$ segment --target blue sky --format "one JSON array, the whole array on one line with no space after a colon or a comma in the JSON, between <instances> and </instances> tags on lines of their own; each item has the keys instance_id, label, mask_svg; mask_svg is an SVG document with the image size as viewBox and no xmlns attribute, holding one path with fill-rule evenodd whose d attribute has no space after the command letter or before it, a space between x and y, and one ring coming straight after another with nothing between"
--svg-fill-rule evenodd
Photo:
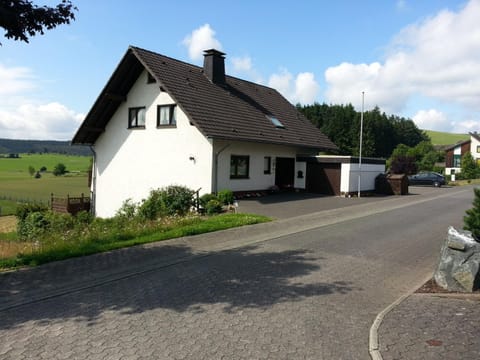
<instances>
[{"instance_id":1,"label":"blue sky","mask_svg":"<svg viewBox=\"0 0 480 360\"><path fill-rule=\"evenodd\" d=\"M229 74L274 87L293 103L351 103L360 110L361 94L365 90L365 106L367 110L377 105L385 112L412 118L420 128L453 132L480 131L480 1L409 0L321 1L238 1L180 1L72 0L78 8L75 21L31 38L28 44L0 37L0 138L10 138L67 140L71 138L129 46L134 45L198 65L202 64L202 49L215 47L227 53L226 67ZM35 0L37 5L53 5L60 0Z\"/></svg>"}]
</instances>

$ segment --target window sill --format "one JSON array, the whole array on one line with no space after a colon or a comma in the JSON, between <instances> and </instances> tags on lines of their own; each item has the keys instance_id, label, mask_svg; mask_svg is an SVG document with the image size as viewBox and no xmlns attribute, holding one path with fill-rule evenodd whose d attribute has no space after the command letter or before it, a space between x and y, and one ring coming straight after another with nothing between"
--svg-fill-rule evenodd
<instances>
[{"instance_id":1,"label":"window sill","mask_svg":"<svg viewBox=\"0 0 480 360\"><path fill-rule=\"evenodd\" d=\"M175 128L177 127L176 124L172 124L174 125L157 125L157 129L171 128Z\"/></svg>"},{"instance_id":2,"label":"window sill","mask_svg":"<svg viewBox=\"0 0 480 360\"><path fill-rule=\"evenodd\" d=\"M129 127L126 129L131 130L139 130L147 128L144 126L131 126L133 127Z\"/></svg>"},{"instance_id":3,"label":"window sill","mask_svg":"<svg viewBox=\"0 0 480 360\"><path fill-rule=\"evenodd\" d=\"M249 177L234 176L230 176L230 179L235 180L243 180L247 179L248 181Z\"/></svg>"}]
</instances>

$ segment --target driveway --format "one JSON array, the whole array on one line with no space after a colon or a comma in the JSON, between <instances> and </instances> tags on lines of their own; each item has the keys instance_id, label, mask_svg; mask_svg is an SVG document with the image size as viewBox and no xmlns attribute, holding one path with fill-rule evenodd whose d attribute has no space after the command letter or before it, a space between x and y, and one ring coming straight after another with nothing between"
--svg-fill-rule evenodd
<instances>
[{"instance_id":1,"label":"driveway","mask_svg":"<svg viewBox=\"0 0 480 360\"><path fill-rule=\"evenodd\" d=\"M278 219L285 219L293 217L315 213L321 211L336 209L347 207L360 204L371 204L383 200L395 198L401 198L394 196L372 195L366 195L359 198L355 196L350 198L343 197L322 195L302 192L287 192L267 195L262 197L255 197L247 199L242 199L238 201L238 212L245 213L251 213L263 215ZM410 193L407 197L432 194L439 194L447 188L441 188L426 187L416 186L417 187L410 186L409 191Z\"/></svg>"}]
</instances>

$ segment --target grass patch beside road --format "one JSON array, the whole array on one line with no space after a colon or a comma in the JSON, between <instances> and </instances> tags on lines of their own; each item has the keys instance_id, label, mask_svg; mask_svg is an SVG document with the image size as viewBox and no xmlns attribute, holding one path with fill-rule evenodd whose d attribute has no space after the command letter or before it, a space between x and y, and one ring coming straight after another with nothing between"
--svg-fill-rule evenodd
<instances>
[{"instance_id":1,"label":"grass patch beside road","mask_svg":"<svg viewBox=\"0 0 480 360\"><path fill-rule=\"evenodd\" d=\"M194 235L270 221L268 217L250 214L223 214L218 216L208 217L195 216L184 218L171 219L159 222L152 222L146 226L122 228L120 224L115 224L108 220L100 220L87 228L79 227L61 234L56 234L33 241L18 241L12 233L0 234L0 269L9 269L24 266L34 266L49 262L87 255L137 245L186 236Z\"/></svg>"}]
</instances>

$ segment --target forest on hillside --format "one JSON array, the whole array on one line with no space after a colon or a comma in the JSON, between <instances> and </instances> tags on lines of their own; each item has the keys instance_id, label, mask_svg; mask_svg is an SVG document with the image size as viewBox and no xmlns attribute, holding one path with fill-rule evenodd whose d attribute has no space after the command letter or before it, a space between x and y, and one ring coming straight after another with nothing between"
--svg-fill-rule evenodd
<instances>
[{"instance_id":1,"label":"forest on hillside","mask_svg":"<svg viewBox=\"0 0 480 360\"><path fill-rule=\"evenodd\" d=\"M400 143L410 147L414 147L421 142L430 140L426 133L419 129L412 120L394 115L387 115L376 106L374 110L364 111L363 128L362 156L371 157L389 158L394 150ZM361 113L356 111L352 105L332 105L316 103L312 105L297 105L297 109L302 112L305 116L338 146L340 155L359 155Z\"/></svg>"},{"instance_id":2,"label":"forest on hillside","mask_svg":"<svg viewBox=\"0 0 480 360\"><path fill-rule=\"evenodd\" d=\"M38 153L38 154L45 153L51 153L71 155L89 156L93 154L88 146L77 146L79 145L72 146L69 141L32 140L0 139L0 154L10 154L31 153L29 154Z\"/></svg>"}]
</instances>

